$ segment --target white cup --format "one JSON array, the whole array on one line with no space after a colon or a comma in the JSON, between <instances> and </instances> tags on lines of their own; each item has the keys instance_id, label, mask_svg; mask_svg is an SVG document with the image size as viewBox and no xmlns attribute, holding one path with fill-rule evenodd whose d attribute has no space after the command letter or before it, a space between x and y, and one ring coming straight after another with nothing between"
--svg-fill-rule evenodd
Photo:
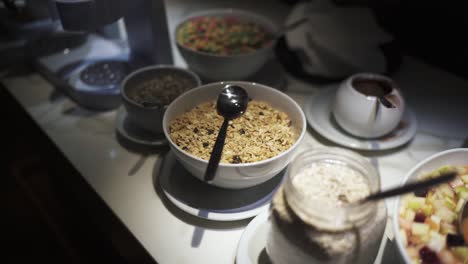
<instances>
[{"instance_id":1,"label":"white cup","mask_svg":"<svg viewBox=\"0 0 468 264\"><path fill-rule=\"evenodd\" d=\"M332 111L335 119L339 126L349 133L355 136L365 138L375 138L383 136L389 133L396 128L400 121L404 111L405 105L401 92L394 81L387 77L382 75L370 73L360 73L351 76L341 83L335 95Z\"/></svg>"}]
</instances>

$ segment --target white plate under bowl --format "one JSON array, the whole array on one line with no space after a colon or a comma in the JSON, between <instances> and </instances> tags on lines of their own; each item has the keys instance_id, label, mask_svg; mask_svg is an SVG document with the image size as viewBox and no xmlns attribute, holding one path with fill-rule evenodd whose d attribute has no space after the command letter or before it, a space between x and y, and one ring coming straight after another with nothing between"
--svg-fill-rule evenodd
<instances>
[{"instance_id":1,"label":"white plate under bowl","mask_svg":"<svg viewBox=\"0 0 468 264\"><path fill-rule=\"evenodd\" d=\"M387 135L373 139L366 139L353 136L346 132L338 125L333 117L332 110L332 104L337 87L335 86L323 90L316 95L307 100L305 108L305 112L306 118L309 124L314 130L327 139L340 145L350 148L362 150L385 150L395 148L405 144L414 137L417 129L417 121L413 113L407 108L404 113L401 121L397 128Z\"/></svg>"},{"instance_id":2,"label":"white plate under bowl","mask_svg":"<svg viewBox=\"0 0 468 264\"><path fill-rule=\"evenodd\" d=\"M217 187L206 183L198 179L185 169L177 160L173 152L169 151L164 158L162 164L161 171L158 177L158 182L167 198L176 206L180 209L190 214L201 218L218 221L232 221L250 218L268 210L272 196L282 182L286 169L266 182L255 186L243 189L226 189Z\"/></svg>"},{"instance_id":3,"label":"white plate under bowl","mask_svg":"<svg viewBox=\"0 0 468 264\"><path fill-rule=\"evenodd\" d=\"M126 111L123 106L118 109L116 119L116 129L119 134L130 141L137 144L156 147L168 145L168 141L163 133L156 135L153 134L140 129L128 120L128 116Z\"/></svg>"}]
</instances>

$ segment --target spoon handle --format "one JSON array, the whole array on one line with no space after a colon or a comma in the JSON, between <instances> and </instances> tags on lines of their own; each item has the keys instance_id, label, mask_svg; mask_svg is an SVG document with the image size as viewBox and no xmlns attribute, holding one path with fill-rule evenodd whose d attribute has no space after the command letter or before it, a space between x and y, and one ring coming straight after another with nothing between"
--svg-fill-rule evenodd
<instances>
[{"instance_id":1,"label":"spoon handle","mask_svg":"<svg viewBox=\"0 0 468 264\"><path fill-rule=\"evenodd\" d=\"M403 194L417 190L421 189L425 189L434 185L440 184L452 180L456 175L456 173L448 173L438 177L427 180L419 181L421 182L412 183L402 186L379 192L372 194L366 197L362 202L373 201L382 199Z\"/></svg>"},{"instance_id":2,"label":"spoon handle","mask_svg":"<svg viewBox=\"0 0 468 264\"><path fill-rule=\"evenodd\" d=\"M229 120L228 118L225 118L222 125L220 129L210 157L204 177L204 181L208 182L209 181L213 180L214 177L218 167L221 157L223 149L227 131Z\"/></svg>"},{"instance_id":3,"label":"spoon handle","mask_svg":"<svg viewBox=\"0 0 468 264\"><path fill-rule=\"evenodd\" d=\"M379 100L385 107L390 108L396 108L393 104L393 103L388 100L385 96L381 96L379 99Z\"/></svg>"}]
</instances>

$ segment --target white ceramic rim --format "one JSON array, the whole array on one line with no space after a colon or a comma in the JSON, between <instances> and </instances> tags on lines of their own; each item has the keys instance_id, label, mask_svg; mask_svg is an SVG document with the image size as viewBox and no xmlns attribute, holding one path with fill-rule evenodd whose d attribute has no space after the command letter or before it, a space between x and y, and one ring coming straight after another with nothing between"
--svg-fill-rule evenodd
<instances>
[{"instance_id":1,"label":"white ceramic rim","mask_svg":"<svg viewBox=\"0 0 468 264\"><path fill-rule=\"evenodd\" d=\"M278 155L268 159L250 163L242 163L236 164L224 163L220 163L218 167L222 167L243 168L248 167L256 165L262 165L271 161L279 158L289 154L292 150L296 149L301 142L305 134L307 128L307 124L304 112L298 104L290 97L284 93L278 90L265 85L259 84L254 82L232 81L224 81L220 82L217 82L206 84L190 90L178 97L169 105L164 114L162 124L163 122L163 131L170 145L191 158L201 162L207 165L208 161L204 160L189 153L182 149L174 143L170 137L166 123L167 114L172 107L180 100L184 97L190 96L194 93L196 93L200 90L210 87L220 85L220 86L228 84L247 85L253 85L277 94L281 96L292 105L299 111L301 117L302 129L295 143L289 148Z\"/></svg>"},{"instance_id":2,"label":"white ceramic rim","mask_svg":"<svg viewBox=\"0 0 468 264\"><path fill-rule=\"evenodd\" d=\"M399 211L401 199L398 197L394 206L393 213L393 225L394 241L396 241L397 246L401 256L405 262L405 263L410 264L412 263L406 251L406 249L399 238ZM421 161L408 172L403 179L400 184L400 186L406 183L410 178L419 168L437 158L448 154L455 153L468 153L468 148L454 148L456 149L451 149L440 152L433 155Z\"/></svg>"},{"instance_id":3,"label":"white ceramic rim","mask_svg":"<svg viewBox=\"0 0 468 264\"><path fill-rule=\"evenodd\" d=\"M258 230L262 225L269 224L268 219L271 212L267 211L257 215L246 227L242 234L238 244L236 256L236 261L235 259L236 264L256 264L256 262L252 262L249 257L250 245L253 241L252 240L257 236ZM266 245L266 241L264 241L264 245L260 245L262 246Z\"/></svg>"},{"instance_id":4,"label":"white ceramic rim","mask_svg":"<svg viewBox=\"0 0 468 264\"><path fill-rule=\"evenodd\" d=\"M376 101L376 96L372 96L366 95L357 91L355 88L353 88L352 82L357 79L360 78L365 78L369 79L376 80L386 81L391 85L392 89L396 90L401 96L403 96L398 86L394 80L387 76L380 74L368 72L361 72L363 73L358 73L351 76L344 81L344 85L346 85L350 87L354 94L361 96L365 96L367 98L371 98Z\"/></svg>"},{"instance_id":5,"label":"white ceramic rim","mask_svg":"<svg viewBox=\"0 0 468 264\"><path fill-rule=\"evenodd\" d=\"M210 211L202 209L192 207L179 200L171 195L170 193L163 189L163 191L167 198L177 207L183 211L195 217L215 221L234 221L241 220L254 217L268 211L270 206L270 202L271 201L267 200L259 206L254 208L242 211L236 212L230 212L227 209L225 212L215 211ZM205 217L199 215L199 211L205 211L208 215ZM272 195L268 195L262 198L271 198Z\"/></svg>"},{"instance_id":6,"label":"white ceramic rim","mask_svg":"<svg viewBox=\"0 0 468 264\"><path fill-rule=\"evenodd\" d=\"M281 177L280 181L272 188L268 188L268 193L256 200L248 204L238 207L226 209L211 209L194 207L184 199L180 199L174 196L161 185L162 190L168 199L177 207L183 211L198 218L206 219L216 221L236 221L254 217L266 211L270 208L270 203L274 195L285 178L286 176L286 171ZM161 169L162 177L171 177L173 169L177 162L177 158L171 149L165 156ZM240 197L239 194L232 194L234 195ZM273 178L278 176L277 174ZM199 214L203 212L205 214Z\"/></svg>"},{"instance_id":7,"label":"white ceramic rim","mask_svg":"<svg viewBox=\"0 0 468 264\"><path fill-rule=\"evenodd\" d=\"M212 15L225 15L223 14L243 15L253 18L261 22L257 23L265 27L269 27L266 29L269 31L271 26L272 32L269 32L274 36L277 31L278 33L278 26L273 21L266 17L262 15L252 12L246 10L231 8L216 8L218 9L213 9L195 12L181 19L177 24L175 28L174 37L175 42L178 47L188 51L207 56L223 58L229 58L249 56L255 53L262 51L271 49L276 43L276 38L273 37L273 40L267 45L259 49L257 49L251 52L233 55L221 55L205 52L194 50L186 47L178 42L177 37L177 33L180 27L184 24L189 20L198 17ZM256 23L258 21L252 21Z\"/></svg>"},{"instance_id":8,"label":"white ceramic rim","mask_svg":"<svg viewBox=\"0 0 468 264\"><path fill-rule=\"evenodd\" d=\"M125 88L128 81L135 76L141 73L146 71L157 70L172 70L180 72L183 72L189 75L194 79L196 83L195 87L199 87L202 83L200 78L197 74L192 71L191 70L176 66L172 65L160 64L156 65L151 65L140 68L134 71L133 71L124 78L121 84L121 89L120 87L122 98L123 96L124 100L137 107L143 108L142 107L142 106L138 104L131 99L126 95ZM145 107L145 109L149 109L157 107L157 106L153 107Z\"/></svg>"}]
</instances>

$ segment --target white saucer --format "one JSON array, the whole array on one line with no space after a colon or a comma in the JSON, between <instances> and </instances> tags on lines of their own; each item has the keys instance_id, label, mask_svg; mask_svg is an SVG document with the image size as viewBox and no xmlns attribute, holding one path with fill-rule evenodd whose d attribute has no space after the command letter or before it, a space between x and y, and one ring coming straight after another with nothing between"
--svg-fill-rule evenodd
<instances>
[{"instance_id":1,"label":"white saucer","mask_svg":"<svg viewBox=\"0 0 468 264\"><path fill-rule=\"evenodd\" d=\"M306 118L310 126L322 136L331 141L346 147L362 150L385 150L397 147L406 143L414 137L417 129L417 121L413 113L408 109L405 110L401 121L397 128L388 135L374 139L367 139L355 137L349 134L339 127L332 115L331 105L337 86L324 89L318 94L308 99L305 108L305 112Z\"/></svg>"},{"instance_id":2,"label":"white saucer","mask_svg":"<svg viewBox=\"0 0 468 264\"><path fill-rule=\"evenodd\" d=\"M255 216L262 212L267 211L273 194L282 182L285 170L266 182L256 186L244 189L226 189L213 186L205 183L189 173L176 159L172 151L169 151L164 158L160 172L157 180L163 191L169 200L180 209L190 214L201 218L219 221L232 221L250 218Z\"/></svg>"},{"instance_id":3,"label":"white saucer","mask_svg":"<svg viewBox=\"0 0 468 264\"><path fill-rule=\"evenodd\" d=\"M236 264L273 264L266 253L266 243L268 234L271 224L268 220L270 214L268 211L260 214L253 219L246 227L239 241L236 254ZM396 254L398 254L393 244L389 238L388 233L383 236L379 253L373 263L376 264L393 263L391 264L401 263Z\"/></svg>"},{"instance_id":4,"label":"white saucer","mask_svg":"<svg viewBox=\"0 0 468 264\"><path fill-rule=\"evenodd\" d=\"M265 249L268 231L270 227L270 222L268 221L269 213L268 211L257 216L248 224L241 237L238 245L236 257L236 264L263 264L270 263L267 255Z\"/></svg>"},{"instance_id":5,"label":"white saucer","mask_svg":"<svg viewBox=\"0 0 468 264\"><path fill-rule=\"evenodd\" d=\"M124 107L120 107L117 112L116 119L116 129L119 134L130 141L138 144L157 147L167 145L167 140L164 134L155 135L140 129L130 122L127 117L127 113Z\"/></svg>"}]
</instances>

